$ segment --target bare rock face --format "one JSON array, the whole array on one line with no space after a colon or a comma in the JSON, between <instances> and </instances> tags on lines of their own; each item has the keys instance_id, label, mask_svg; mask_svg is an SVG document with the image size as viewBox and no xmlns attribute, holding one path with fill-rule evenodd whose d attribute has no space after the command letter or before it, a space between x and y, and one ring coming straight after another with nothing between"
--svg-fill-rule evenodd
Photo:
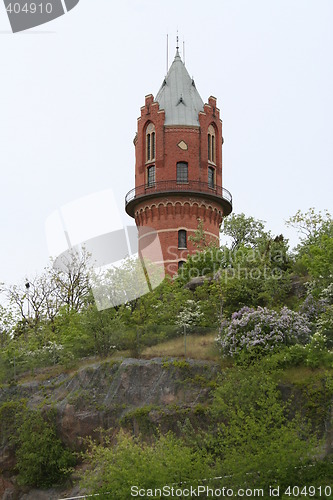
<instances>
[{"instance_id":1,"label":"bare rock face","mask_svg":"<svg viewBox=\"0 0 333 500\"><path fill-rule=\"evenodd\" d=\"M15 460L14 448L10 444L6 442L0 449L0 471L9 471L14 469L16 461ZM0 493L1 491L1 485L0 487ZM0 498L2 498L1 496L0 494Z\"/></svg>"},{"instance_id":2,"label":"bare rock face","mask_svg":"<svg viewBox=\"0 0 333 500\"><path fill-rule=\"evenodd\" d=\"M0 403L25 398L32 409L44 404L44 412L52 407L55 411L58 434L66 446L78 451L84 448L85 440L88 436L98 438L100 429L116 429L123 425L136 434L158 425L163 433L171 429L177 432L177 421L193 416L204 419L199 424L206 422L207 416L204 412L200 415L206 404L209 404L211 387L219 371L218 365L207 361L200 361L177 359L164 360L157 358L152 360L134 359L126 359L122 361L98 363L82 368L73 374L63 374L47 381L21 384L14 387L0 389ZM6 477L0 480L0 498L4 500L50 500L79 495L78 489L61 493L55 489L44 491L39 490L25 491L19 490L9 478L15 464L14 450L4 436L0 444L0 471L7 473ZM325 435L326 445L326 454L333 450L333 412L327 422ZM282 398L288 400L294 388L285 385L280 387Z\"/></svg>"},{"instance_id":3,"label":"bare rock face","mask_svg":"<svg viewBox=\"0 0 333 500\"><path fill-rule=\"evenodd\" d=\"M69 498L78 496L82 496L86 493L81 490L77 486L72 488L64 490L65 489L54 488L45 490L33 489L27 491L23 491L19 489L13 489L9 488L4 491L4 496L0 497L3 500L58 500L61 498Z\"/></svg>"},{"instance_id":4,"label":"bare rock face","mask_svg":"<svg viewBox=\"0 0 333 500\"><path fill-rule=\"evenodd\" d=\"M57 418L57 425L60 437L67 446L77 450L82 448L86 437L90 436L97 437L100 428L106 429L119 426L119 419L134 409L146 406L190 405L205 401L209 392L209 387L204 387L194 381L196 375L206 376L208 381L217 374L217 366L208 362L192 361L184 362L170 361L166 362L159 359L148 360L126 359L120 364L114 365L108 369L102 365L97 365L81 371L67 382L61 384L61 389L56 389L53 394L53 398L59 398L56 404Z\"/></svg>"},{"instance_id":5,"label":"bare rock face","mask_svg":"<svg viewBox=\"0 0 333 500\"><path fill-rule=\"evenodd\" d=\"M82 368L72 375L64 374L43 382L33 382L0 389L0 404L24 398L31 409L43 406L43 411L55 410L58 434L65 445L78 451L84 448L87 436L98 437L100 429L118 428L121 419L143 407L151 408L147 415L152 424L160 423L162 413L169 418L164 425L165 431L172 420L173 414L177 420L177 409L184 408L189 411L199 403L206 402L210 392L209 383L217 375L218 367L215 363L188 360L190 361L171 359L167 361L158 358L150 360L127 359L123 361L98 363ZM2 478L0 482L0 498L8 500L54 500L65 496L64 492L54 489L25 491L20 489L9 480ZM0 470L9 477L15 466L15 450L4 436L0 446ZM135 433L141 433L140 422L133 417L131 426ZM66 496L73 496L80 493L77 487L75 493L66 491ZM160 413L155 408L164 408ZM207 386L202 382L206 380Z\"/></svg>"},{"instance_id":6,"label":"bare rock face","mask_svg":"<svg viewBox=\"0 0 333 500\"><path fill-rule=\"evenodd\" d=\"M16 500L17 496L15 496L15 487L10 481L3 478L0 478L0 498L3 500Z\"/></svg>"},{"instance_id":7,"label":"bare rock face","mask_svg":"<svg viewBox=\"0 0 333 500\"><path fill-rule=\"evenodd\" d=\"M208 278L205 276L199 276L191 279L189 281L185 286L184 288L186 288L192 291L194 291L197 287L202 286L205 282L209 282L213 279L212 278Z\"/></svg>"},{"instance_id":8,"label":"bare rock face","mask_svg":"<svg viewBox=\"0 0 333 500\"><path fill-rule=\"evenodd\" d=\"M73 375L64 374L41 383L34 382L0 390L0 403L22 398L27 399L29 408L37 408L44 403L44 412L51 408L55 409L58 433L64 444L75 450L81 450L88 436L97 437L100 428L106 429L119 426L119 419L131 411L144 406L164 407L169 405L190 406L206 400L210 389L202 384L202 380L207 380L207 384L216 375L218 368L214 363L190 360L164 360L157 358L151 360L131 359L115 362L98 363L82 368ZM15 464L14 452L7 441L0 444L0 470L11 470ZM201 382L196 382L196 376Z\"/></svg>"},{"instance_id":9,"label":"bare rock face","mask_svg":"<svg viewBox=\"0 0 333 500\"><path fill-rule=\"evenodd\" d=\"M29 493L24 493L20 495L19 500L58 500L59 498L59 491L53 490L52 489L48 490L41 490L33 489L28 492Z\"/></svg>"},{"instance_id":10,"label":"bare rock face","mask_svg":"<svg viewBox=\"0 0 333 500\"><path fill-rule=\"evenodd\" d=\"M74 405L66 404L65 408L59 411L57 419L59 434L64 443L71 448L77 449L81 449L84 443L84 439L89 436L93 436L97 428L102 426L103 423L100 417L100 412L96 410L84 411L76 411Z\"/></svg>"}]
</instances>

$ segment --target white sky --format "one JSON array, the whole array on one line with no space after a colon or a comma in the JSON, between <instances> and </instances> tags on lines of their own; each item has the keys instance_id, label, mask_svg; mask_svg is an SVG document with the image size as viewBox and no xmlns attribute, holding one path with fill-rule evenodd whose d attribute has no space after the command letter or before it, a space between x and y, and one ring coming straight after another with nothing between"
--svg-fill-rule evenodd
<instances>
[{"instance_id":1,"label":"white sky","mask_svg":"<svg viewBox=\"0 0 333 500\"><path fill-rule=\"evenodd\" d=\"M1 59L0 100L0 160L1 176L0 217L1 234L0 257L0 282L14 283L42 269L49 262L44 224L49 215L63 205L105 189L112 189L122 210L125 195L134 185L134 139L137 119L146 94L156 95L166 72L166 33L169 33L170 63L174 57L176 29L186 42L186 67L195 80L198 91L206 103L210 95L217 96L224 127L224 186L232 192L235 212L242 212L267 221L267 226L276 234L283 232L296 244L296 235L285 228L283 221L300 209L306 210L310 207L332 211L333 107L333 4L332 0L212 0L208 3L195 0L145 0L139 1L81 0L77 7L66 15L50 23L27 32L12 35L4 6L0 3L0 45Z\"/></svg>"}]
</instances>

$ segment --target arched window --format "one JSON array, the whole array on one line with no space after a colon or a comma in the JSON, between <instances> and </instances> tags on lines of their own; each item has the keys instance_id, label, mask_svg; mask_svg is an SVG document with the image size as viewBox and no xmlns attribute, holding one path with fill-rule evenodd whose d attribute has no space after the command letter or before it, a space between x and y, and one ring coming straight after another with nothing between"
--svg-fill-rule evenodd
<instances>
[{"instance_id":1,"label":"arched window","mask_svg":"<svg viewBox=\"0 0 333 500\"><path fill-rule=\"evenodd\" d=\"M179 230L178 233L178 248L183 249L187 248L187 234L186 230Z\"/></svg>"},{"instance_id":2,"label":"arched window","mask_svg":"<svg viewBox=\"0 0 333 500\"><path fill-rule=\"evenodd\" d=\"M216 137L215 128L211 124L208 128L208 161L215 163L216 161Z\"/></svg>"},{"instance_id":3,"label":"arched window","mask_svg":"<svg viewBox=\"0 0 333 500\"><path fill-rule=\"evenodd\" d=\"M155 127L153 123L149 123L146 129L146 162L153 161L155 158L155 149L156 151L155 142Z\"/></svg>"},{"instance_id":4,"label":"arched window","mask_svg":"<svg viewBox=\"0 0 333 500\"><path fill-rule=\"evenodd\" d=\"M179 184L183 184L188 183L188 164L185 162L178 162L177 165L177 183Z\"/></svg>"}]
</instances>

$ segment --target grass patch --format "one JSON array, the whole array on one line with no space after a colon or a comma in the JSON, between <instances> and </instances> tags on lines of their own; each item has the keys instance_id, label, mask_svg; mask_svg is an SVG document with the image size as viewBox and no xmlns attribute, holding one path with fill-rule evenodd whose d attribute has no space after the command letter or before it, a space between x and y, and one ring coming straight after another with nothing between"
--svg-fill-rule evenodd
<instances>
[{"instance_id":1,"label":"grass patch","mask_svg":"<svg viewBox=\"0 0 333 500\"><path fill-rule=\"evenodd\" d=\"M215 345L216 334L202 335L192 335L186 335L186 358L196 359L216 361L220 361L221 356ZM142 352L142 356L146 358L157 357L185 357L184 335L156 345L145 348Z\"/></svg>"},{"instance_id":2,"label":"grass patch","mask_svg":"<svg viewBox=\"0 0 333 500\"><path fill-rule=\"evenodd\" d=\"M318 375L324 375L324 373L328 373L333 376L333 369L329 369L331 370L321 368L311 369L310 367L300 366L292 367L284 369L279 375L281 382L294 384L297 385L303 385L308 382L314 379Z\"/></svg>"},{"instance_id":3,"label":"grass patch","mask_svg":"<svg viewBox=\"0 0 333 500\"><path fill-rule=\"evenodd\" d=\"M88 368L97 364L121 362L125 358L132 357L132 353L128 350L124 351L116 351L109 356L104 358L97 356L81 359L75 359L70 367L62 365L54 365L47 367L35 369L33 375L30 370L17 377L16 382L20 384L34 381L41 382L54 378L62 374L73 375L82 369ZM186 337L186 357L192 359L215 361L221 363L221 355L215 343L216 333L205 335L188 334ZM185 357L184 336L181 336L153 346L144 348L141 352L139 358L143 358L148 359L156 357ZM223 366L231 363L223 362Z\"/></svg>"},{"instance_id":4,"label":"grass patch","mask_svg":"<svg viewBox=\"0 0 333 500\"><path fill-rule=\"evenodd\" d=\"M101 365L109 363L113 364L123 360L123 358L130 357L129 351L123 351L111 354L109 357L101 357L97 356L86 358L73 360L71 367L66 367L63 365L54 365L47 367L36 369L33 375L30 371L24 373L20 376L17 377L16 382L20 384L32 382L43 382L51 378L54 378L62 374L66 374L70 376L75 374L82 369L92 367L99 363Z\"/></svg>"}]
</instances>

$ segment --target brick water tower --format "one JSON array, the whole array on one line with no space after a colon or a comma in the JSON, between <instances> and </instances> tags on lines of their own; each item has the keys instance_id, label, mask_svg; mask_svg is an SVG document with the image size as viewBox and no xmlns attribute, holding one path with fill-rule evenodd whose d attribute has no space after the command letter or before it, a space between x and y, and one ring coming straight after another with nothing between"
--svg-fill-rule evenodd
<instances>
[{"instance_id":1,"label":"brick water tower","mask_svg":"<svg viewBox=\"0 0 333 500\"><path fill-rule=\"evenodd\" d=\"M203 102L180 56L177 48L175 58L155 99L151 94L147 95L138 120L138 128L134 141L136 157L135 176L135 188L126 195L125 204L126 213L134 218L139 231L139 250L153 230L158 234L162 249L165 272L173 276L186 260L187 256L195 252L196 248L189 238L198 228L198 223L202 221L206 242L219 244L219 228L223 218L232 212L232 198L230 192L222 187L222 121L215 97L209 97L207 105Z\"/></svg>"}]
</instances>

